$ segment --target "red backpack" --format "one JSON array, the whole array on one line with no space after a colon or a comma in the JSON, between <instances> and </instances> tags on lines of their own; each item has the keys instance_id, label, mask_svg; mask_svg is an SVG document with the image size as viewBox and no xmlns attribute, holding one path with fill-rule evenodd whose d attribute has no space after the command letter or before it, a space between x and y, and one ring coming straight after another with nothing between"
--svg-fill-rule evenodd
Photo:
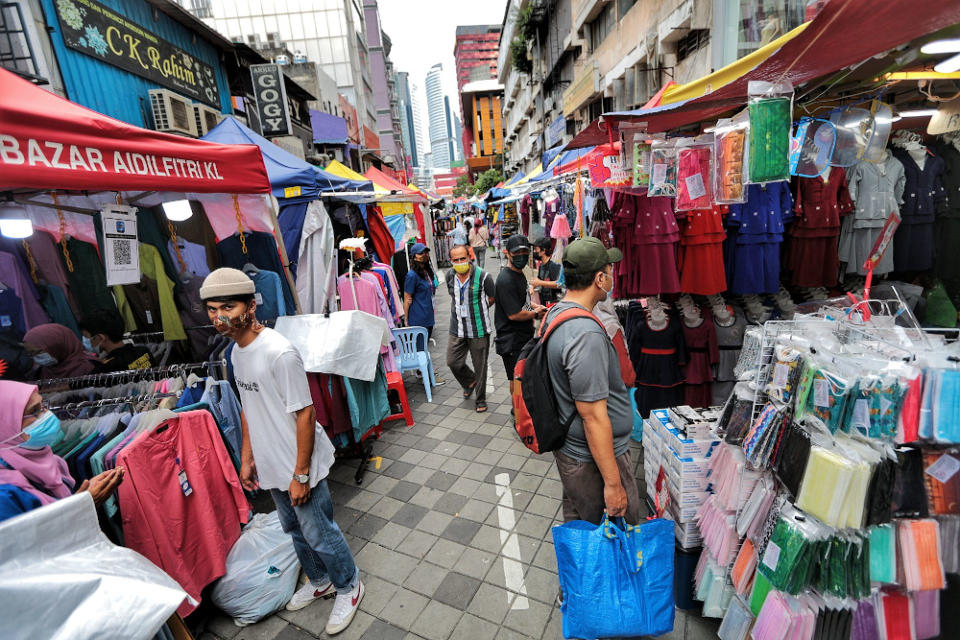
<instances>
[{"instance_id":1,"label":"red backpack","mask_svg":"<svg viewBox=\"0 0 960 640\"><path fill-rule=\"evenodd\" d=\"M512 399L515 417L515 430L525 446L535 453L544 453L559 449L565 441L570 426L576 415L576 410L562 422L554 389L550 377L547 359L547 341L554 330L567 321L579 317L591 318L603 329L602 323L591 313L579 307L562 310L545 328L545 323L541 324L539 335L528 341L521 351L514 372L514 391Z\"/></svg>"}]
</instances>

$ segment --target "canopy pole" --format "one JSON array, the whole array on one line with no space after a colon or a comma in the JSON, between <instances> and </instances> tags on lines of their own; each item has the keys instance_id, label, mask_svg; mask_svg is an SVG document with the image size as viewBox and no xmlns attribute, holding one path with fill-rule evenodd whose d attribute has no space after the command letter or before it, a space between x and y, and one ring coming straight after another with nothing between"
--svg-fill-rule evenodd
<instances>
[{"instance_id":1,"label":"canopy pole","mask_svg":"<svg viewBox=\"0 0 960 640\"><path fill-rule=\"evenodd\" d=\"M273 225L273 234L279 250L285 277L290 288L296 307L296 313L301 315L301 306L295 282L292 276L289 266L289 261L282 233L280 233L280 226L277 213L278 205L277 199L270 193L270 205L269 209Z\"/></svg>"}]
</instances>

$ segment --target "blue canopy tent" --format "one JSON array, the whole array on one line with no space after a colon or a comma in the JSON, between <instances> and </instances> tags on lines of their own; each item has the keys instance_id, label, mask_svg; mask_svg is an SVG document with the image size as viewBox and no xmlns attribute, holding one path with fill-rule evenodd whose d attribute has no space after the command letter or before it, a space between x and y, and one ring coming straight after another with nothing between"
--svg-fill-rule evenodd
<instances>
[{"instance_id":1,"label":"blue canopy tent","mask_svg":"<svg viewBox=\"0 0 960 640\"><path fill-rule=\"evenodd\" d=\"M300 240L308 204L320 197L320 193L343 191L373 191L373 184L367 180L361 181L343 178L327 172L286 151L253 131L232 117L227 116L217 126L206 134L202 139L225 144L253 144L260 148L273 192L279 203L278 221L290 264L290 271L296 276Z\"/></svg>"}]
</instances>

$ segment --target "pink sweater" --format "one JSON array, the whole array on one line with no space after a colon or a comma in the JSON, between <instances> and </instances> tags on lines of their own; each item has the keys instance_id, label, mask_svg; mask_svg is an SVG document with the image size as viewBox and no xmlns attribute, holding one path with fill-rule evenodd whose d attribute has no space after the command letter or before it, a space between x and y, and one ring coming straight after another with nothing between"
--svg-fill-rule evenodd
<instances>
[{"instance_id":1,"label":"pink sweater","mask_svg":"<svg viewBox=\"0 0 960 640\"><path fill-rule=\"evenodd\" d=\"M141 434L118 455L117 466L125 466L126 474L118 493L125 543L127 547L140 553L172 577L199 603L202 588L224 574L226 556L240 535L241 524L248 521L250 508L222 438L210 413L202 409L183 413L162 423L154 430ZM178 480L182 468L193 492L186 497ZM185 601L177 611L187 616L194 608Z\"/></svg>"}]
</instances>

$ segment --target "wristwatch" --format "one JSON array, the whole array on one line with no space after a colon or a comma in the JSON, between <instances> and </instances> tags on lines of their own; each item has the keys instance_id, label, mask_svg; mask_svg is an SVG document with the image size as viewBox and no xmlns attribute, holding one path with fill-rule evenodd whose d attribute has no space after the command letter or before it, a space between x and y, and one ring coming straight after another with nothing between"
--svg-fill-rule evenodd
<instances>
[{"instance_id":1,"label":"wristwatch","mask_svg":"<svg viewBox=\"0 0 960 640\"><path fill-rule=\"evenodd\" d=\"M293 479L302 484L307 484L309 481L309 474L299 474L293 473Z\"/></svg>"}]
</instances>

